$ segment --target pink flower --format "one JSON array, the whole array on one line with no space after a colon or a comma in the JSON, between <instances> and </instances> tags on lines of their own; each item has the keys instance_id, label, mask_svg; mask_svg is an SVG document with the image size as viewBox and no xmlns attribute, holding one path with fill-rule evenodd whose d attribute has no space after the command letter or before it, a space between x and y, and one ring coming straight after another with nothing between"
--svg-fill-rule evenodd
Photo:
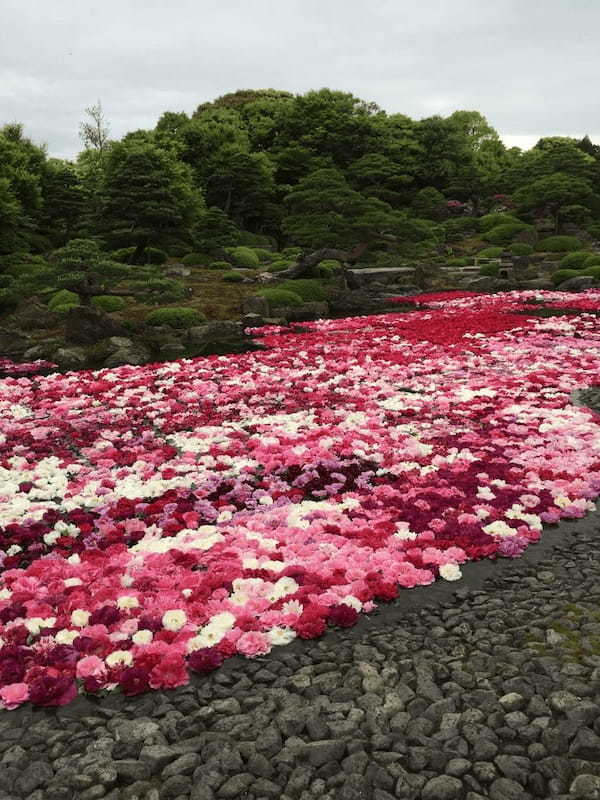
<instances>
[{"instance_id":1,"label":"pink flower","mask_svg":"<svg viewBox=\"0 0 600 800\"><path fill-rule=\"evenodd\" d=\"M267 637L262 633L255 631L249 631L241 635L237 641L236 645L238 652L248 657L253 657L266 654L270 651L271 647Z\"/></svg>"},{"instance_id":2,"label":"pink flower","mask_svg":"<svg viewBox=\"0 0 600 800\"><path fill-rule=\"evenodd\" d=\"M12 710L26 701L29 696L29 689L27 683L12 683L0 688L0 698L7 709Z\"/></svg>"},{"instance_id":3,"label":"pink flower","mask_svg":"<svg viewBox=\"0 0 600 800\"><path fill-rule=\"evenodd\" d=\"M104 676L106 669L104 661L97 656L91 655L79 660L76 667L76 674L79 679L84 680L90 677L100 677Z\"/></svg>"}]
</instances>

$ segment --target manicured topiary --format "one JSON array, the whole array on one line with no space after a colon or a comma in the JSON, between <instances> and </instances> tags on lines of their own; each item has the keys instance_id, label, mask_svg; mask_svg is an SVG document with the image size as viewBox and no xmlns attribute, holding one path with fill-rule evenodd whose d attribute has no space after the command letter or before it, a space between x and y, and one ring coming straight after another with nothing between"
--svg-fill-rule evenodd
<instances>
[{"instance_id":1,"label":"manicured topiary","mask_svg":"<svg viewBox=\"0 0 600 800\"><path fill-rule=\"evenodd\" d=\"M148 314L145 319L146 324L153 326L160 326L164 325L180 329L187 328L205 321L205 316L195 309L184 307L168 307L155 309Z\"/></svg>"},{"instance_id":2,"label":"manicured topiary","mask_svg":"<svg viewBox=\"0 0 600 800\"><path fill-rule=\"evenodd\" d=\"M581 249L582 243L577 237L571 236L564 236L559 235L548 237L539 241L536 246L536 250L543 252L571 252Z\"/></svg>"},{"instance_id":3,"label":"manicured topiary","mask_svg":"<svg viewBox=\"0 0 600 800\"><path fill-rule=\"evenodd\" d=\"M79 305L79 296L75 293L66 289L62 289L54 294L49 300L48 305L49 310L53 311L57 310L58 307L66 305L75 306Z\"/></svg>"},{"instance_id":4,"label":"manicured topiary","mask_svg":"<svg viewBox=\"0 0 600 800\"><path fill-rule=\"evenodd\" d=\"M163 250L155 247L146 247L144 254L144 264L154 264L158 265L166 262L168 257L167 253Z\"/></svg>"},{"instance_id":5,"label":"manicured topiary","mask_svg":"<svg viewBox=\"0 0 600 800\"><path fill-rule=\"evenodd\" d=\"M283 259L279 259L270 264L267 268L267 271L271 273L275 273L283 271L288 269L296 262L289 260Z\"/></svg>"},{"instance_id":6,"label":"manicured topiary","mask_svg":"<svg viewBox=\"0 0 600 800\"><path fill-rule=\"evenodd\" d=\"M559 269L551 275L551 280L554 285L558 285L567 280L573 277L581 276L581 272L571 269Z\"/></svg>"},{"instance_id":7,"label":"manicured topiary","mask_svg":"<svg viewBox=\"0 0 600 800\"><path fill-rule=\"evenodd\" d=\"M246 231L239 231L238 238L241 245L245 245L262 246L271 244L271 239L267 236Z\"/></svg>"},{"instance_id":8,"label":"manicured topiary","mask_svg":"<svg viewBox=\"0 0 600 800\"><path fill-rule=\"evenodd\" d=\"M267 262L271 261L279 255L269 250L258 248L253 248L253 251L258 258L260 262Z\"/></svg>"},{"instance_id":9,"label":"manicured topiary","mask_svg":"<svg viewBox=\"0 0 600 800\"><path fill-rule=\"evenodd\" d=\"M261 290L258 294L267 299L271 307L297 307L303 304L302 298L295 292L283 289L276 287L278 288L268 288Z\"/></svg>"},{"instance_id":10,"label":"manicured topiary","mask_svg":"<svg viewBox=\"0 0 600 800\"><path fill-rule=\"evenodd\" d=\"M259 259L255 251L252 248L240 246L242 247L227 248L233 258L236 265L240 267L249 268L255 268L259 266Z\"/></svg>"},{"instance_id":11,"label":"manicured topiary","mask_svg":"<svg viewBox=\"0 0 600 800\"><path fill-rule=\"evenodd\" d=\"M498 275L500 267L498 264L495 263L491 264L486 264L481 266L480 271L480 275L483 276L495 277Z\"/></svg>"},{"instance_id":12,"label":"manicured topiary","mask_svg":"<svg viewBox=\"0 0 600 800\"><path fill-rule=\"evenodd\" d=\"M327 290L321 281L317 279L293 279L280 283L277 288L281 290L289 291L301 297L304 302L312 301L324 301L328 299L328 294Z\"/></svg>"},{"instance_id":13,"label":"manicured topiary","mask_svg":"<svg viewBox=\"0 0 600 800\"><path fill-rule=\"evenodd\" d=\"M459 268L468 266L470 263L470 259L466 258L450 258L447 262L447 266Z\"/></svg>"},{"instance_id":14,"label":"manicured topiary","mask_svg":"<svg viewBox=\"0 0 600 800\"><path fill-rule=\"evenodd\" d=\"M594 267L600 265L600 254L596 253L597 254L588 254L583 266L584 270L590 267Z\"/></svg>"},{"instance_id":15,"label":"manicured topiary","mask_svg":"<svg viewBox=\"0 0 600 800\"><path fill-rule=\"evenodd\" d=\"M294 262L302 252L302 248L294 246L288 247L281 251L280 256L285 258L294 259Z\"/></svg>"},{"instance_id":16,"label":"manicured topiary","mask_svg":"<svg viewBox=\"0 0 600 800\"><path fill-rule=\"evenodd\" d=\"M318 276L327 279L331 278L342 269L342 264L336 260L329 259L320 262L317 266L316 270Z\"/></svg>"},{"instance_id":17,"label":"manicured topiary","mask_svg":"<svg viewBox=\"0 0 600 800\"><path fill-rule=\"evenodd\" d=\"M218 261L214 261L208 264L208 268L214 270L231 270L231 264L226 261L220 260Z\"/></svg>"},{"instance_id":18,"label":"manicured topiary","mask_svg":"<svg viewBox=\"0 0 600 800\"><path fill-rule=\"evenodd\" d=\"M532 228L519 220L515 220L498 225L484 232L482 238L486 241L492 244L509 244L519 233Z\"/></svg>"},{"instance_id":19,"label":"manicured topiary","mask_svg":"<svg viewBox=\"0 0 600 800\"><path fill-rule=\"evenodd\" d=\"M196 252L188 253L182 258L182 263L186 266L202 266L206 265L210 261L209 257L205 254Z\"/></svg>"},{"instance_id":20,"label":"manicured topiary","mask_svg":"<svg viewBox=\"0 0 600 800\"><path fill-rule=\"evenodd\" d=\"M590 256L589 252L585 251L576 251L567 254L560 260L560 267L563 269L579 269L583 267Z\"/></svg>"},{"instance_id":21,"label":"manicured topiary","mask_svg":"<svg viewBox=\"0 0 600 800\"><path fill-rule=\"evenodd\" d=\"M488 231L500 225L517 222L522 224L522 221L513 215L505 212L499 212L495 213L490 213L479 218L479 227L481 231Z\"/></svg>"},{"instance_id":22,"label":"manicured topiary","mask_svg":"<svg viewBox=\"0 0 600 800\"><path fill-rule=\"evenodd\" d=\"M221 280L230 283L238 283L243 281L244 279L243 275L238 272L231 270L232 271L224 272L221 276Z\"/></svg>"},{"instance_id":23,"label":"manicured topiary","mask_svg":"<svg viewBox=\"0 0 600 800\"><path fill-rule=\"evenodd\" d=\"M79 308L79 303L64 303L66 304L61 304L57 306L53 307L52 311L57 314L63 315L63 316L67 314L70 310L75 308Z\"/></svg>"},{"instance_id":24,"label":"manicured topiary","mask_svg":"<svg viewBox=\"0 0 600 800\"><path fill-rule=\"evenodd\" d=\"M128 264L132 263L132 258L136 248L134 247L127 247L118 249L111 252L110 257L113 261L120 263Z\"/></svg>"},{"instance_id":25,"label":"manicured topiary","mask_svg":"<svg viewBox=\"0 0 600 800\"><path fill-rule=\"evenodd\" d=\"M504 252L504 248L499 246L485 248L477 253L477 257L486 258L499 258L502 254Z\"/></svg>"},{"instance_id":26,"label":"manicured topiary","mask_svg":"<svg viewBox=\"0 0 600 800\"><path fill-rule=\"evenodd\" d=\"M126 300L122 297L106 295L101 295L99 296L92 297L91 302L95 307L107 312L113 312L122 310L126 305Z\"/></svg>"},{"instance_id":27,"label":"manicured topiary","mask_svg":"<svg viewBox=\"0 0 600 800\"><path fill-rule=\"evenodd\" d=\"M517 256L523 256L531 254L533 251L532 245L522 242L515 242L510 245L510 251L512 255Z\"/></svg>"},{"instance_id":28,"label":"manicured topiary","mask_svg":"<svg viewBox=\"0 0 600 800\"><path fill-rule=\"evenodd\" d=\"M588 275L600 280L600 261L598 264L590 267L586 267L582 270L579 271L579 275L580 274Z\"/></svg>"}]
</instances>

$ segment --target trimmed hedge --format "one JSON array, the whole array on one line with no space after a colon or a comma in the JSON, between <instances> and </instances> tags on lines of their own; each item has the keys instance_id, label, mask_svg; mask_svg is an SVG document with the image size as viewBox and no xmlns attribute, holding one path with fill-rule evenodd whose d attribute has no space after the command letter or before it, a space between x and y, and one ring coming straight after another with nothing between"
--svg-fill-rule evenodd
<instances>
[{"instance_id":1,"label":"trimmed hedge","mask_svg":"<svg viewBox=\"0 0 600 800\"><path fill-rule=\"evenodd\" d=\"M480 271L480 275L483 276L495 277L498 275L500 267L498 264L487 264L481 266Z\"/></svg>"},{"instance_id":2,"label":"trimmed hedge","mask_svg":"<svg viewBox=\"0 0 600 800\"><path fill-rule=\"evenodd\" d=\"M244 280L243 276L238 272L231 270L222 274L221 279L222 280L229 283L238 283Z\"/></svg>"},{"instance_id":3,"label":"trimmed hedge","mask_svg":"<svg viewBox=\"0 0 600 800\"><path fill-rule=\"evenodd\" d=\"M582 243L577 237L571 236L564 236L558 235L554 236L548 237L539 241L536 246L536 250L543 252L569 252L576 251L581 249Z\"/></svg>"},{"instance_id":4,"label":"trimmed hedge","mask_svg":"<svg viewBox=\"0 0 600 800\"><path fill-rule=\"evenodd\" d=\"M260 262L271 261L275 258L277 258L278 254L268 250L260 248L253 248L253 252L255 253L258 258Z\"/></svg>"},{"instance_id":5,"label":"trimmed hedge","mask_svg":"<svg viewBox=\"0 0 600 800\"><path fill-rule=\"evenodd\" d=\"M73 307L80 305L80 297L75 293L66 289L62 289L52 295L48 303L49 310L56 311L61 306L68 305Z\"/></svg>"},{"instance_id":6,"label":"trimmed hedge","mask_svg":"<svg viewBox=\"0 0 600 800\"><path fill-rule=\"evenodd\" d=\"M522 242L515 242L510 245L510 251L512 255L517 256L523 256L528 255L532 253L534 249L532 245Z\"/></svg>"},{"instance_id":7,"label":"trimmed hedge","mask_svg":"<svg viewBox=\"0 0 600 800\"><path fill-rule=\"evenodd\" d=\"M209 260L209 258L206 254L195 252L187 253L182 259L182 264L186 266L205 266Z\"/></svg>"},{"instance_id":8,"label":"trimmed hedge","mask_svg":"<svg viewBox=\"0 0 600 800\"><path fill-rule=\"evenodd\" d=\"M249 247L245 247L241 246L227 249L233 258L236 265L241 267L250 268L255 268L259 266L259 258L255 250Z\"/></svg>"},{"instance_id":9,"label":"trimmed hedge","mask_svg":"<svg viewBox=\"0 0 600 800\"><path fill-rule=\"evenodd\" d=\"M479 218L479 227L482 232L488 231L498 226L518 222L516 223L524 224L521 220L509 213L500 212L498 213L490 213Z\"/></svg>"},{"instance_id":10,"label":"trimmed hedge","mask_svg":"<svg viewBox=\"0 0 600 800\"><path fill-rule=\"evenodd\" d=\"M280 259L272 263L267 267L267 271L271 273L275 273L283 271L291 267L295 262L290 260Z\"/></svg>"},{"instance_id":11,"label":"trimmed hedge","mask_svg":"<svg viewBox=\"0 0 600 800\"><path fill-rule=\"evenodd\" d=\"M477 257L488 258L497 258L501 256L504 251L504 248L499 246L485 248L477 253Z\"/></svg>"},{"instance_id":12,"label":"trimmed hedge","mask_svg":"<svg viewBox=\"0 0 600 800\"><path fill-rule=\"evenodd\" d=\"M152 264L159 265L165 263L168 258L167 253L161 249L153 247L147 247L144 251L144 264ZM131 264L131 259L136 250L134 246L115 250L110 254L112 259L120 263Z\"/></svg>"},{"instance_id":13,"label":"trimmed hedge","mask_svg":"<svg viewBox=\"0 0 600 800\"><path fill-rule=\"evenodd\" d=\"M600 254L596 253L597 254L588 254L588 256L584 263L584 268L593 267L600 265Z\"/></svg>"},{"instance_id":14,"label":"trimmed hedge","mask_svg":"<svg viewBox=\"0 0 600 800\"><path fill-rule=\"evenodd\" d=\"M187 328L205 321L205 316L195 309L186 307L157 308L148 314L145 319L146 324L153 326L160 326L164 325L180 329Z\"/></svg>"},{"instance_id":15,"label":"trimmed hedge","mask_svg":"<svg viewBox=\"0 0 600 800\"><path fill-rule=\"evenodd\" d=\"M453 267L457 267L457 268L469 266L472 260L468 258L451 258L447 260L447 265Z\"/></svg>"},{"instance_id":16,"label":"trimmed hedge","mask_svg":"<svg viewBox=\"0 0 600 800\"><path fill-rule=\"evenodd\" d=\"M597 264L588 268L587 267L581 270L579 274L588 275L592 276L596 279L600 279L600 263Z\"/></svg>"},{"instance_id":17,"label":"trimmed hedge","mask_svg":"<svg viewBox=\"0 0 600 800\"><path fill-rule=\"evenodd\" d=\"M305 302L314 301L326 301L328 298L328 293L322 282L317 279L302 279L293 279L280 283L277 288L282 290L291 292L297 295Z\"/></svg>"},{"instance_id":18,"label":"trimmed hedge","mask_svg":"<svg viewBox=\"0 0 600 800\"><path fill-rule=\"evenodd\" d=\"M91 300L92 305L106 312L114 312L122 310L126 305L126 301L123 297L106 295L93 296Z\"/></svg>"},{"instance_id":19,"label":"trimmed hedge","mask_svg":"<svg viewBox=\"0 0 600 800\"><path fill-rule=\"evenodd\" d=\"M297 307L302 305L303 301L300 295L292 291L284 289L277 287L279 288L267 288L258 292L259 295L267 299L271 307Z\"/></svg>"},{"instance_id":20,"label":"trimmed hedge","mask_svg":"<svg viewBox=\"0 0 600 800\"><path fill-rule=\"evenodd\" d=\"M579 269L583 267L590 256L589 252L585 251L576 251L567 254L560 260L560 267L563 269Z\"/></svg>"},{"instance_id":21,"label":"trimmed hedge","mask_svg":"<svg viewBox=\"0 0 600 800\"><path fill-rule=\"evenodd\" d=\"M231 265L229 262L220 260L222 261L217 261L211 262L208 266L209 269L214 270L231 270Z\"/></svg>"},{"instance_id":22,"label":"trimmed hedge","mask_svg":"<svg viewBox=\"0 0 600 800\"><path fill-rule=\"evenodd\" d=\"M509 244L515 236L522 232L532 228L521 221L517 221L500 224L494 227L485 232L482 236L484 240L492 244Z\"/></svg>"},{"instance_id":23,"label":"trimmed hedge","mask_svg":"<svg viewBox=\"0 0 600 800\"><path fill-rule=\"evenodd\" d=\"M576 270L572 269L560 269L552 274L550 278L553 284L557 286L570 278L578 276L582 274Z\"/></svg>"}]
</instances>

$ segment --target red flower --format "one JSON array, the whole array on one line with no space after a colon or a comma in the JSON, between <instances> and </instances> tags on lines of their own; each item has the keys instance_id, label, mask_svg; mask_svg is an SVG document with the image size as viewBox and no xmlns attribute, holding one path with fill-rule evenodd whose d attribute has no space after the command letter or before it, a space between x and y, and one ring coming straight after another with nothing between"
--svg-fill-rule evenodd
<instances>
[{"instance_id":1,"label":"red flower","mask_svg":"<svg viewBox=\"0 0 600 800\"><path fill-rule=\"evenodd\" d=\"M203 673L207 673L216 669L224 662L224 655L215 648L204 648L192 652L188 659L188 664L191 669L197 672Z\"/></svg>"},{"instance_id":2,"label":"red flower","mask_svg":"<svg viewBox=\"0 0 600 800\"><path fill-rule=\"evenodd\" d=\"M358 616L358 612L353 608L343 603L330 607L328 618L330 623L335 626L342 627L350 627L356 623Z\"/></svg>"},{"instance_id":3,"label":"red flower","mask_svg":"<svg viewBox=\"0 0 600 800\"><path fill-rule=\"evenodd\" d=\"M134 666L125 669L120 673L119 684L125 696L134 696L150 690L150 686L148 673L142 668L138 666Z\"/></svg>"}]
</instances>

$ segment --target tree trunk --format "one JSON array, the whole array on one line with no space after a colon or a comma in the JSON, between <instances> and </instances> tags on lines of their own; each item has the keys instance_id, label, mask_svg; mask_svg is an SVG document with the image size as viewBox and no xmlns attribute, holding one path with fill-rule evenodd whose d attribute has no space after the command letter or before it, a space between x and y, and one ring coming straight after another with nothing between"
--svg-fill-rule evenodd
<instances>
[{"instance_id":1,"label":"tree trunk","mask_svg":"<svg viewBox=\"0 0 600 800\"><path fill-rule=\"evenodd\" d=\"M349 251L344 251L333 248L324 248L308 253L301 253L297 260L296 264L284 271L277 273L278 278L292 279L301 277L324 260L336 260L341 262L344 272L343 278L345 282L345 272L349 265L357 261L369 246L365 243L361 243Z\"/></svg>"}]
</instances>

